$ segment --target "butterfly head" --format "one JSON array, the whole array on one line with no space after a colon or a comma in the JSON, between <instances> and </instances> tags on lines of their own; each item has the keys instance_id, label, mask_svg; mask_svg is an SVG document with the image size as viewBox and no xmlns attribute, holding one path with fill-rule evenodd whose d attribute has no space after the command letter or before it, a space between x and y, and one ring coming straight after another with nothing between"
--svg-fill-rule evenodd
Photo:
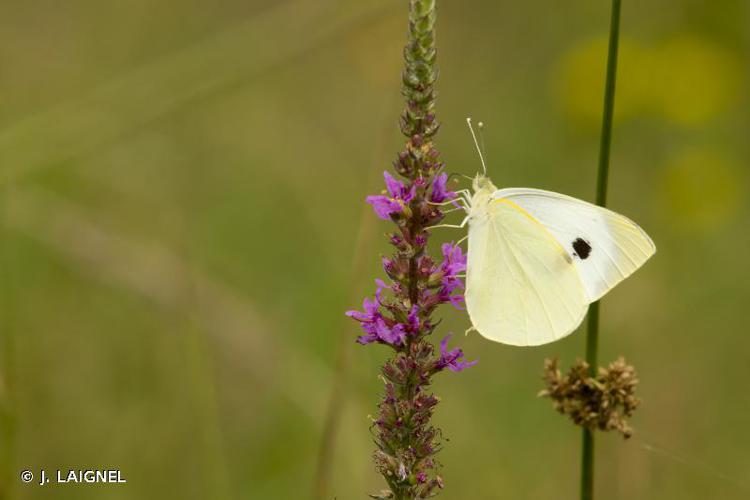
<instances>
[{"instance_id":1,"label":"butterfly head","mask_svg":"<svg viewBox=\"0 0 750 500\"><path fill-rule=\"evenodd\" d=\"M470 221L482 216L492 199L494 193L497 189L489 178L485 174L478 173L473 180L473 187L474 193L470 200L468 212Z\"/></svg>"},{"instance_id":2,"label":"butterfly head","mask_svg":"<svg viewBox=\"0 0 750 500\"><path fill-rule=\"evenodd\" d=\"M489 177L481 173L477 173L476 177L473 180L472 186L475 193L486 193L491 194L497 190L497 187L493 183Z\"/></svg>"}]
</instances>

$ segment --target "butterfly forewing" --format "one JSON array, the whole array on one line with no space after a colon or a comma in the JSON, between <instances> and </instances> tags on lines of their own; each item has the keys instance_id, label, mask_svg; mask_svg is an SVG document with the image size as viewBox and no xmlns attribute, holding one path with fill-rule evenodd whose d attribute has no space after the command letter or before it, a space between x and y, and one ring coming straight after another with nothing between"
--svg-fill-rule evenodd
<instances>
[{"instance_id":1,"label":"butterfly forewing","mask_svg":"<svg viewBox=\"0 0 750 500\"><path fill-rule=\"evenodd\" d=\"M580 275L588 302L596 301L645 263L656 251L652 241L640 227L624 216L595 205L557 193L527 188L511 188L496 191L492 197L497 200L507 200L516 204L547 229L571 257Z\"/></svg>"}]
</instances>

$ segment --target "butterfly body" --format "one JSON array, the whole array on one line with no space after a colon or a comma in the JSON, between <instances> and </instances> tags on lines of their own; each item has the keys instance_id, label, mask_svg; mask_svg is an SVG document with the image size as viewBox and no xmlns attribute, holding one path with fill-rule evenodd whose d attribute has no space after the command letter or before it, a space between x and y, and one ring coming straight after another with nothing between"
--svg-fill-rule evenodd
<instances>
[{"instance_id":1,"label":"butterfly body","mask_svg":"<svg viewBox=\"0 0 750 500\"><path fill-rule=\"evenodd\" d=\"M489 339L511 345L528 346L548 343L572 333L581 323L591 302L596 301L639 267L655 253L655 246L647 234L629 219L601 207L557 193L529 188L497 189L488 177L478 174L473 183L474 192L467 206L467 221L469 225L467 269L465 298L468 312L475 329Z\"/></svg>"}]
</instances>

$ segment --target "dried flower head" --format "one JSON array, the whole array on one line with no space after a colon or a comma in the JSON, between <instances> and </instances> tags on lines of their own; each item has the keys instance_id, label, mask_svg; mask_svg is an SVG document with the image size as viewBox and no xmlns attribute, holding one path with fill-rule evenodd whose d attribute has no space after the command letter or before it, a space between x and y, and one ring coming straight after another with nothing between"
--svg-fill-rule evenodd
<instances>
[{"instance_id":1,"label":"dried flower head","mask_svg":"<svg viewBox=\"0 0 750 500\"><path fill-rule=\"evenodd\" d=\"M595 377L591 375L588 363L579 359L564 376L558 368L557 358L546 359L543 378L547 387L539 393L539 397L549 397L553 402L553 407L559 412L567 416L577 425L593 430L598 429L603 431L618 430L627 440L633 432L627 421L641 402L635 395L635 389L638 382L634 368L625 362L624 358L620 357L606 368L600 366Z\"/></svg>"}]
</instances>

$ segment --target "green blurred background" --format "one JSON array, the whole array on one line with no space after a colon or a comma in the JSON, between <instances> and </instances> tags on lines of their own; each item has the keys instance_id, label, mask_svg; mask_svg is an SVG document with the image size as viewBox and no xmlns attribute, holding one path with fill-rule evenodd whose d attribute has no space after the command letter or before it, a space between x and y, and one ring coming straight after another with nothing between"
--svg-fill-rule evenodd
<instances>
[{"instance_id":1,"label":"green blurred background","mask_svg":"<svg viewBox=\"0 0 750 500\"><path fill-rule=\"evenodd\" d=\"M349 360L335 421L336 436L327 498L358 498L383 486L372 467L369 423L381 386L376 374L388 350L354 345L358 327L342 315L372 292L388 225L376 219L362 199L382 189L381 174L404 143L397 130L401 52L405 37L406 0L222 0L36 1L3 0L0 10L1 323L2 494L11 499L294 499L311 497L337 358ZM749 297L750 277L748 214L750 4L745 0L626 0L623 8L621 57L609 205L639 222L658 244L657 257L603 300L602 362L623 354L638 368L643 405L633 420L637 435L628 442L609 434L598 439L597 488L601 499L750 499ZM480 166L463 120L468 115L485 122L490 174L499 186L535 186L593 199L609 8L608 1L438 1L440 149L450 171L473 175ZM537 396L544 357L560 354L565 367L584 352L581 330L558 343L529 350L491 344L476 335L454 338L479 365L460 374L439 375L433 389L443 399L435 418L448 440L442 454L447 499L568 499L577 495L580 432ZM21 469L121 468L127 485L22 485ZM444 307L441 331L463 331L469 326L466 315ZM445 229L435 240L461 237Z\"/></svg>"}]
</instances>

